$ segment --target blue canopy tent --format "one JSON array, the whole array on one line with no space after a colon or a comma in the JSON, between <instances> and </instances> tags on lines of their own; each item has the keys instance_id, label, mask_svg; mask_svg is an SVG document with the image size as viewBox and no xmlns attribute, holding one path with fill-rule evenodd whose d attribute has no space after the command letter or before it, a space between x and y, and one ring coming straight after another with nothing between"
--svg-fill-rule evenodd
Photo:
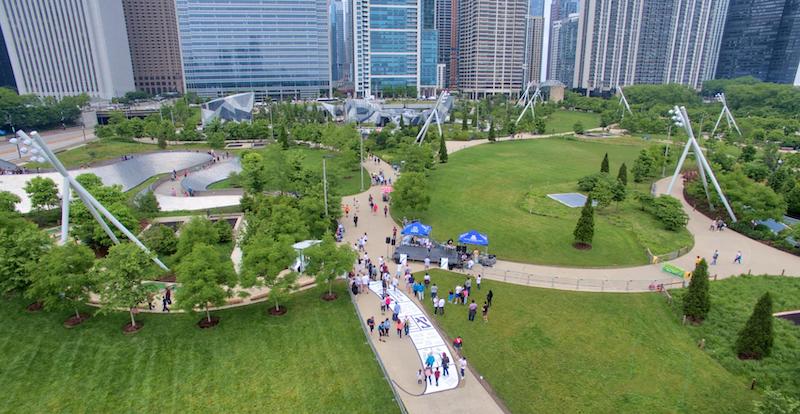
<instances>
[{"instance_id":1,"label":"blue canopy tent","mask_svg":"<svg viewBox=\"0 0 800 414\"><path fill-rule=\"evenodd\" d=\"M487 236L478 232L474 230L471 230L467 232L460 235L458 239L460 243L483 246L487 246L487 254L489 241Z\"/></svg>"},{"instance_id":2,"label":"blue canopy tent","mask_svg":"<svg viewBox=\"0 0 800 414\"><path fill-rule=\"evenodd\" d=\"M430 234L432 227L419 222L414 221L410 223L403 228L401 232L402 235L419 236L427 236Z\"/></svg>"}]
</instances>

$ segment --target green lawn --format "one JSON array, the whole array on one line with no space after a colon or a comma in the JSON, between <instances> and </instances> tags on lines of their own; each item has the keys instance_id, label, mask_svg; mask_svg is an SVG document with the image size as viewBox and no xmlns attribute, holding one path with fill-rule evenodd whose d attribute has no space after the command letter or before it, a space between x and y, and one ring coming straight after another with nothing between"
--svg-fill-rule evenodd
<instances>
[{"instance_id":1,"label":"green lawn","mask_svg":"<svg viewBox=\"0 0 800 414\"><path fill-rule=\"evenodd\" d=\"M546 133L552 133L569 132L574 130L574 126L576 122L581 122L585 130L600 127L600 115L595 113L560 110L558 110L546 118Z\"/></svg>"},{"instance_id":2,"label":"green lawn","mask_svg":"<svg viewBox=\"0 0 800 414\"><path fill-rule=\"evenodd\" d=\"M490 288L495 295L487 324L478 315L475 322L468 322L466 307L447 304L445 316L434 317L451 338L460 335L464 340L464 353L468 360L488 382L514 413L720 413L749 412L758 394L748 391L749 382L728 372L709 356L697 348L693 339L670 310L664 298L655 293L633 294L584 293L535 288L484 280L482 290L473 295L481 301ZM445 291L464 281L463 275L435 270L431 272L432 282ZM425 300L428 312L432 314L431 305Z\"/></svg>"},{"instance_id":3,"label":"green lawn","mask_svg":"<svg viewBox=\"0 0 800 414\"><path fill-rule=\"evenodd\" d=\"M3 391L0 412L93 412L97 413L192 412L368 413L395 413L400 411L368 345L343 285L337 285L340 299L333 302L321 301L317 290L294 294L288 303L289 313L282 317L267 317L264 304L218 312L222 324L210 330L201 330L194 326L200 315L141 315L144 330L133 336L122 335L121 328L129 318L127 313L95 317L78 328L67 330L60 325L68 314L27 313L21 300L0 299L0 358L0 385Z\"/></svg>"},{"instance_id":4,"label":"green lawn","mask_svg":"<svg viewBox=\"0 0 800 414\"><path fill-rule=\"evenodd\" d=\"M329 183L335 180L338 182L339 190L342 195L351 195L361 192L361 186L359 185L360 173L357 171L351 171L342 167L345 163L341 156L341 153L319 149L313 149L306 147L294 147L287 151L301 153L304 157L304 163L306 167L321 175L322 171L322 162L323 156L331 156L327 161L327 171L329 175ZM226 178L209 186L209 190L232 188L232 184L230 180ZM269 145L262 149L257 151L264 153L274 151L281 151L280 147L276 145ZM365 170L364 175L364 187L366 190L369 186L369 175Z\"/></svg>"},{"instance_id":5,"label":"green lawn","mask_svg":"<svg viewBox=\"0 0 800 414\"><path fill-rule=\"evenodd\" d=\"M738 333L743 327L759 297L769 290L773 301L773 312L800 310L800 279L788 277L766 276L741 276L711 283L710 287L711 299L711 308L708 317L702 325L688 327L689 332L697 340L706 338L706 352L718 361L729 370L741 376L743 380L748 381L755 378L760 387L771 386L795 397L800 393L800 327L780 318L776 318L774 324L775 337L772 355L760 361L741 361L735 355L734 346ZM680 300L685 291L675 291L676 303L676 312L680 314L681 305Z\"/></svg>"},{"instance_id":6,"label":"green lawn","mask_svg":"<svg viewBox=\"0 0 800 414\"><path fill-rule=\"evenodd\" d=\"M420 218L433 227L433 238L446 241L471 228L487 233L490 239L490 251L507 260L569 266L627 266L647 263L646 248L659 255L692 244L691 235L685 230L677 232L666 231L653 217L639 209L631 194L635 190L649 193L649 184L634 185L630 171L634 160L646 143L629 139L583 140L555 138L481 145L452 154L447 164L437 166L429 180L430 208ZM595 217L596 228L593 249L581 252L572 247L574 228L580 213L580 208L569 208L547 197L549 193L576 192L579 177L599 171L601 161L606 151L609 155L612 175L616 176L617 170L623 161L627 163L629 174L629 196L627 201L597 213ZM394 210L395 217L400 218L406 213Z\"/></svg>"}]
</instances>

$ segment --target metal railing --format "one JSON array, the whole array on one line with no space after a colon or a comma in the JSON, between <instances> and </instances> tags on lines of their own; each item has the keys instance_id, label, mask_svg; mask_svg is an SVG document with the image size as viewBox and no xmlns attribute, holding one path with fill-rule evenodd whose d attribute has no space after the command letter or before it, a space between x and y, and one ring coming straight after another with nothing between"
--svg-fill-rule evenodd
<instances>
[{"instance_id":1,"label":"metal railing","mask_svg":"<svg viewBox=\"0 0 800 414\"><path fill-rule=\"evenodd\" d=\"M627 280L622 280L615 278L604 279L590 278L571 278L567 277L538 275L530 273L488 268L483 268L481 274L488 279L529 286L568 290L598 292L644 292L657 290L660 285L663 289L683 287L685 282L676 278L662 278Z\"/></svg>"}]
</instances>

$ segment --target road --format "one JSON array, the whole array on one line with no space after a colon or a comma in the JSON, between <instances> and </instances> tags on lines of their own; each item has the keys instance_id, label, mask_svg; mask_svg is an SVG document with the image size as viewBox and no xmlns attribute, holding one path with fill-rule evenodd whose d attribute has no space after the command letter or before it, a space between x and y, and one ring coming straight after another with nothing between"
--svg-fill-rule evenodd
<instances>
[{"instance_id":1,"label":"road","mask_svg":"<svg viewBox=\"0 0 800 414\"><path fill-rule=\"evenodd\" d=\"M85 129L85 135L82 127L73 127L65 129L59 129L41 132L40 133L48 145L53 151L57 151L78 146L84 143L95 139L95 137L93 129ZM11 137L10 135L0 139L0 158L18 164L28 159L25 156L21 162L18 155L16 146L7 142Z\"/></svg>"}]
</instances>

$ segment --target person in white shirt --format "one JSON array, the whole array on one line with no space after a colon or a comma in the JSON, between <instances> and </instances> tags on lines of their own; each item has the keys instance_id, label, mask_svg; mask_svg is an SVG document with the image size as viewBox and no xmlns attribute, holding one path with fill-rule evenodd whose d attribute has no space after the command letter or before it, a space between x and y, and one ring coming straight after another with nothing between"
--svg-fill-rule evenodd
<instances>
[{"instance_id":1,"label":"person in white shirt","mask_svg":"<svg viewBox=\"0 0 800 414\"><path fill-rule=\"evenodd\" d=\"M464 378L465 376L465 370L467 366L467 362L466 358L462 356L460 359L460 363L461 377Z\"/></svg>"},{"instance_id":2,"label":"person in white shirt","mask_svg":"<svg viewBox=\"0 0 800 414\"><path fill-rule=\"evenodd\" d=\"M428 270L430 266L430 262L431 262L429 257L426 257L424 260L424 266L425 270Z\"/></svg>"},{"instance_id":3,"label":"person in white shirt","mask_svg":"<svg viewBox=\"0 0 800 414\"><path fill-rule=\"evenodd\" d=\"M478 274L476 278L476 285L478 290L482 289L481 288L481 284L482 278L481 274Z\"/></svg>"},{"instance_id":4,"label":"person in white shirt","mask_svg":"<svg viewBox=\"0 0 800 414\"><path fill-rule=\"evenodd\" d=\"M363 276L362 277L362 283L363 291L366 292L368 291L369 287L369 283L370 279L369 276L365 275Z\"/></svg>"},{"instance_id":5,"label":"person in white shirt","mask_svg":"<svg viewBox=\"0 0 800 414\"><path fill-rule=\"evenodd\" d=\"M439 311L442 316L444 315L445 299L442 297L441 296L438 300L438 305Z\"/></svg>"},{"instance_id":6,"label":"person in white shirt","mask_svg":"<svg viewBox=\"0 0 800 414\"><path fill-rule=\"evenodd\" d=\"M397 277L394 277L392 280L392 286L395 292L396 290L397 292L397 288L399 281Z\"/></svg>"}]
</instances>

